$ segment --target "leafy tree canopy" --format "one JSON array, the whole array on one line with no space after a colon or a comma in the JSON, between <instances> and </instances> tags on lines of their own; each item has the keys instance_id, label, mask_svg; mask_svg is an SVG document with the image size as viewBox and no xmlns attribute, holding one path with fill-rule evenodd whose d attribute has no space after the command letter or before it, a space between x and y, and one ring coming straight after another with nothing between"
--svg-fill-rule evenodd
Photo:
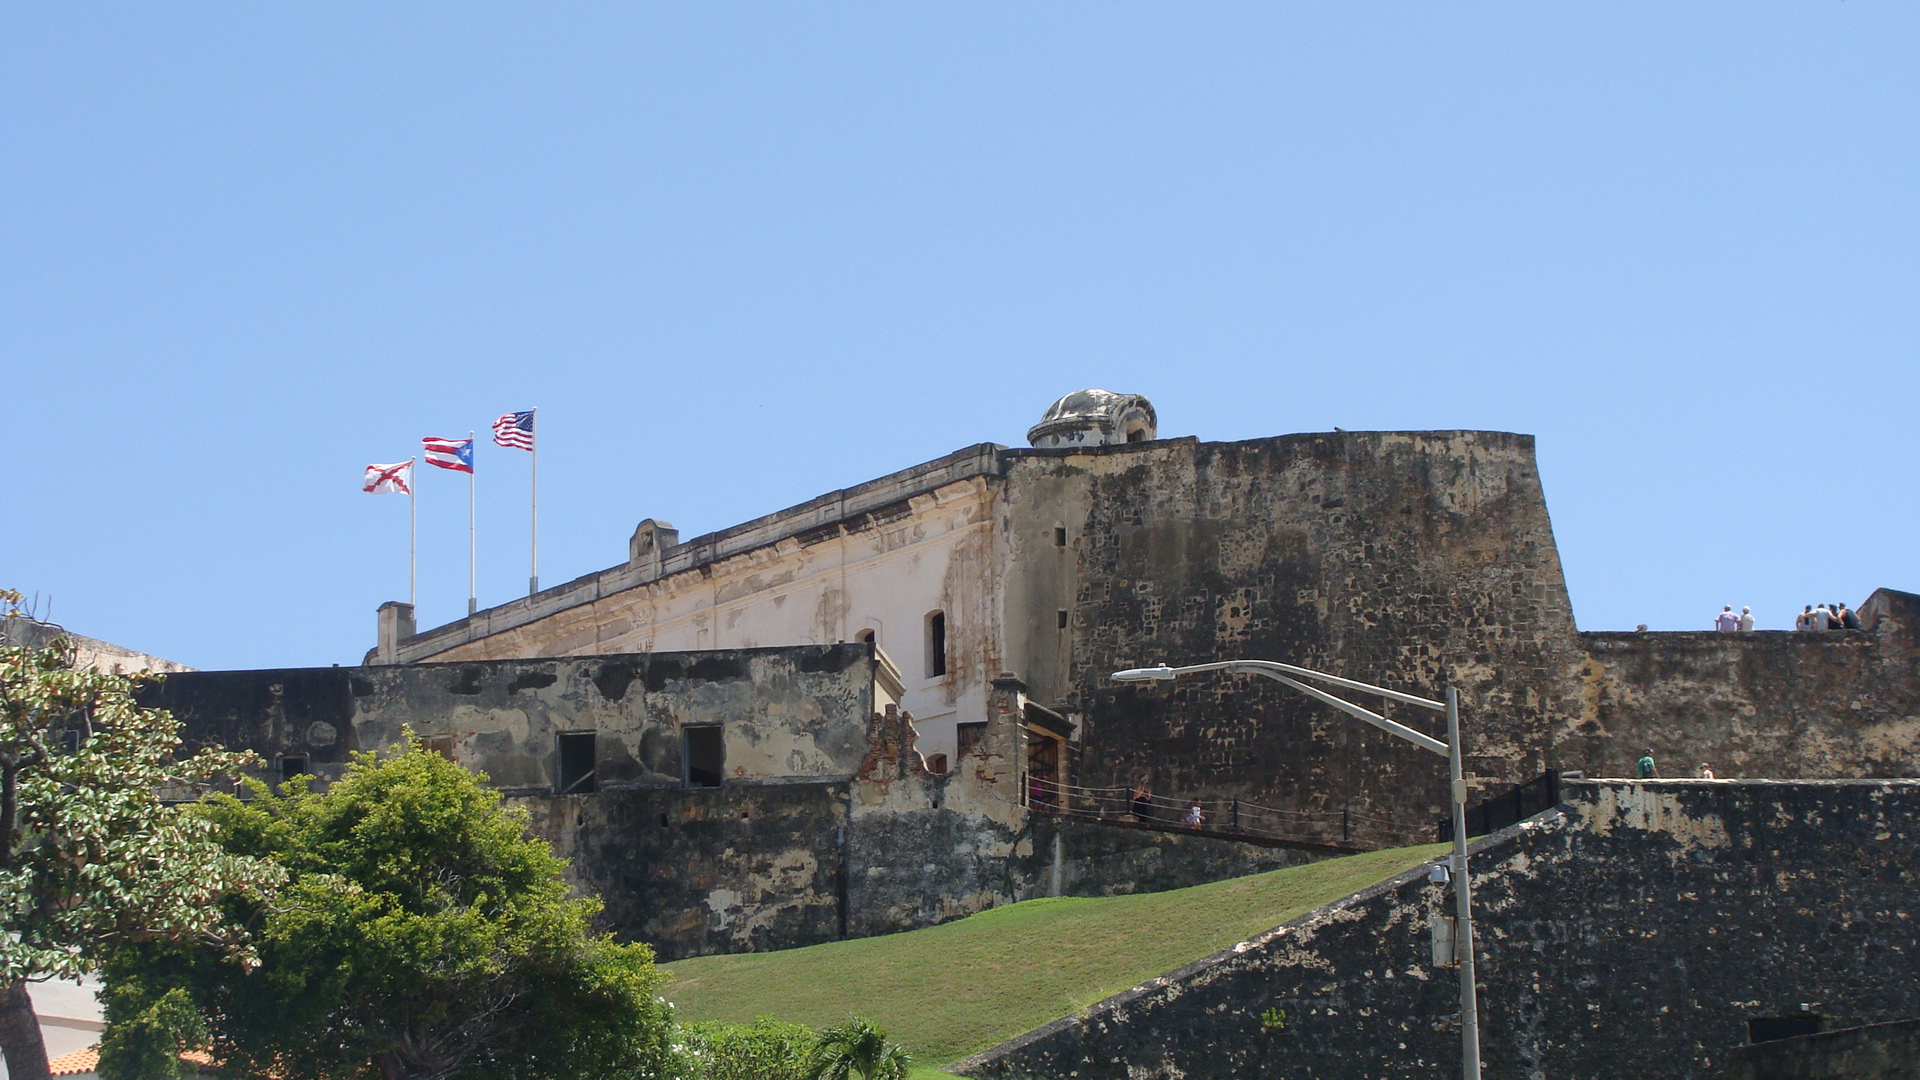
<instances>
[{"instance_id":1,"label":"leafy tree canopy","mask_svg":"<svg viewBox=\"0 0 1920 1080\"><path fill-rule=\"evenodd\" d=\"M244 755L208 751L178 762L178 723L164 711L141 709L132 698L132 679L73 668L70 643L62 637L45 648L0 647L0 920L0 1036L11 1075L19 1080L47 1076L46 1058L26 990L28 980L78 976L93 969L106 950L136 942L193 942L245 954L243 938L220 903L231 896L265 897L282 877L276 866L216 843L213 823L162 801L163 792L186 796L215 776L237 772L249 759ZM0 589L0 601L18 603L18 593Z\"/></svg>"},{"instance_id":2,"label":"leafy tree canopy","mask_svg":"<svg viewBox=\"0 0 1920 1080\"><path fill-rule=\"evenodd\" d=\"M108 1037L103 1047L101 1075L126 1079L154 1076L178 1027L153 1021L169 990L185 989L205 1022L214 1056L239 1073L295 1080L505 1080L568 1077L640 1080L661 1075L670 1056L671 1011L656 993L664 980L645 944L620 944L590 930L599 902L570 897L561 862L544 841L526 836L525 812L505 808L479 777L425 749L409 734L406 748L386 759L359 753L342 779L317 794L298 776L279 792L250 780L247 799L214 797L197 812L234 856L272 859L287 871L290 883L272 904L236 897L232 914L253 926L259 964L254 968L176 944L125 948L109 968Z\"/></svg>"}]
</instances>

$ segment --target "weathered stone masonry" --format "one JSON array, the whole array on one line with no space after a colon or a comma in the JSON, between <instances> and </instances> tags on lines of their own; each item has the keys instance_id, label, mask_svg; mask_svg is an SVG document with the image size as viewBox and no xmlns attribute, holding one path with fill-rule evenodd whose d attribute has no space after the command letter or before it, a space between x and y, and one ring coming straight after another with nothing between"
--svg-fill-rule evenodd
<instances>
[{"instance_id":1,"label":"weathered stone masonry","mask_svg":"<svg viewBox=\"0 0 1920 1080\"><path fill-rule=\"evenodd\" d=\"M1474 886L1479 934L1483 1047L1487 1076L1553 1080L1647 1077L1656 1080L1717 1080L1746 1034L1747 1017L1780 1015L1813 1001L1840 1026L1884 1022L1920 1015L1920 926L1912 907L1920 868L1920 781L1571 783L1571 803L1476 844ZM1283 1076L1296 1080L1374 1080L1447 1075L1459 1062L1455 972L1430 967L1429 920L1445 899L1420 868L962 1063L957 1071L980 1077L1142 1080Z\"/></svg>"},{"instance_id":2,"label":"weathered stone masonry","mask_svg":"<svg viewBox=\"0 0 1920 1080\"><path fill-rule=\"evenodd\" d=\"M911 720L884 699L884 667L869 644L378 667L180 674L147 688L145 700L180 716L189 748L215 744L256 750L276 777L292 764L325 782L340 776L353 751L391 748L407 728L447 755L481 772L529 814L532 827L569 859L574 881L605 899L607 925L626 938L651 942L663 957L788 947L918 927L1034 895L1107 893L1171 887L1305 861L1313 855L1200 837L1127 832L1024 814L1008 759L1018 751L1019 683L1008 681L994 697L999 724L945 775L929 774L916 748ZM726 776L718 787L690 785L683 751L689 727L722 733ZM595 780L573 794L560 792L558 739L593 735Z\"/></svg>"},{"instance_id":3,"label":"weathered stone masonry","mask_svg":"<svg viewBox=\"0 0 1920 1080\"><path fill-rule=\"evenodd\" d=\"M901 703L919 719L921 749L957 759L960 725L986 722L996 674L1017 671L1033 700L1076 722L1075 784L1122 789L1144 778L1161 794L1257 804L1292 813L1345 811L1402 824L1401 840L1422 835L1444 811L1444 779L1422 753L1262 679L1216 675L1167 685L1114 686L1105 676L1115 668L1249 656L1282 659L1434 697L1450 684L1461 691L1470 781L1479 797L1554 769L1618 776L1650 745L1667 775L1690 774L1705 760L1723 776L1920 776L1920 599L1884 589L1863 606L1870 630L1821 634L1581 634L1568 599L1530 435L1477 431L1307 433L1228 443L1153 438L1151 408L1141 399L1091 392L1062 399L1036 433L1063 417L1088 439L1018 450L983 444L685 543L663 522L643 521L624 564L418 635L390 610L374 662L510 657L728 644L834 643L870 633L905 673ZM936 673L928 622L942 612L944 672ZM1110 442L1134 417L1146 442ZM1400 717L1431 730L1428 715Z\"/></svg>"}]
</instances>

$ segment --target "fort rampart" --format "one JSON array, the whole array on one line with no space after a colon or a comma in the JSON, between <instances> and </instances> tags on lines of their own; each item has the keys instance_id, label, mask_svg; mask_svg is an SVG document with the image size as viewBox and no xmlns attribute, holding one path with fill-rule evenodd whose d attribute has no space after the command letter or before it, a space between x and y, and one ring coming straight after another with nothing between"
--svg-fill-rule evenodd
<instances>
[{"instance_id":1,"label":"fort rampart","mask_svg":"<svg viewBox=\"0 0 1920 1080\"><path fill-rule=\"evenodd\" d=\"M650 942L664 958L789 947L919 927L1032 896L1105 894L1174 887L1306 861L1318 854L1193 835L1126 830L1025 812L1017 770L1023 686L1013 679L996 683L990 729L946 774L929 773L917 749L910 718L884 703L882 665L869 644L371 667L182 673L146 687L144 700L179 716L189 748L216 744L261 753L269 781L304 772L323 782L339 777L354 751L391 750L409 729L429 747L483 774L569 862L574 882L604 898L606 925L625 938ZM703 763L696 746L703 731L717 759Z\"/></svg>"},{"instance_id":2,"label":"fort rampart","mask_svg":"<svg viewBox=\"0 0 1920 1080\"><path fill-rule=\"evenodd\" d=\"M1583 1080L1629 1075L1667 1080L1719 1080L1753 1017L1779 1016L1812 1002L1839 1027L1920 1016L1920 925L1912 916L1912 888L1920 869L1920 780L1824 782L1608 781L1569 784L1569 803L1476 844L1473 858L1484 1054L1488 1076ZM1431 966L1430 922L1451 907L1422 867L961 1063L957 1070L976 1077L1183 1080L1269 1075L1306 1080L1372 1080L1444 1076L1459 1067L1456 973Z\"/></svg>"}]
</instances>

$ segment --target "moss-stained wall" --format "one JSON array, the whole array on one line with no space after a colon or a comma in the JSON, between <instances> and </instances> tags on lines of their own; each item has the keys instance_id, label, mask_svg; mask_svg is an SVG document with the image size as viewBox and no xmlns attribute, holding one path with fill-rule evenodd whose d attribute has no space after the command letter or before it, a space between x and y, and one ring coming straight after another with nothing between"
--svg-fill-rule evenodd
<instances>
[{"instance_id":1,"label":"moss-stained wall","mask_svg":"<svg viewBox=\"0 0 1920 1080\"><path fill-rule=\"evenodd\" d=\"M1444 771L1431 756L1258 677L1202 676L1170 685L1116 687L1105 676L1117 668L1246 657L1278 659L1436 697L1449 682L1462 691L1470 768L1486 789L1528 778L1548 767L1556 720L1577 708L1578 643L1529 436L1490 432L1343 432L1226 443L1175 440L1089 452L1007 452L1007 543L1016 581L1008 586L1008 655L1044 702L1089 714L1080 773L1088 784L1122 786L1147 776L1161 792L1240 798L1286 809L1342 809L1397 818L1422 831L1443 809ZM1434 716L1397 717L1432 731Z\"/></svg>"},{"instance_id":2,"label":"moss-stained wall","mask_svg":"<svg viewBox=\"0 0 1920 1080\"><path fill-rule=\"evenodd\" d=\"M1784 1015L1814 1001L1836 1026L1878 1023L1920 1015L1920 921L1914 918L1914 883L1920 872L1920 781L1569 783L1570 804L1483 841L1473 855L1483 1054L1487 1076L1555 1080L1629 1076L1658 1080L1718 1080L1746 1033L1748 1017ZM1453 907L1422 867L987 1052L957 1068L976 1077L1159 1080L1273 1076L1301 1080L1418 1080L1457 1073L1460 1053L1456 972L1430 966L1430 918Z\"/></svg>"},{"instance_id":3,"label":"moss-stained wall","mask_svg":"<svg viewBox=\"0 0 1920 1080\"><path fill-rule=\"evenodd\" d=\"M146 702L174 710L190 748L215 744L256 750L269 760L299 754L322 781L338 778L354 750L390 748L408 726L488 777L569 862L574 882L605 900L605 925L624 937L651 942L663 958L782 948L918 927L1049 892L1110 893L1181 886L1304 860L1312 855L1202 837L1122 832L1093 823L1034 821L1019 803L1017 719L1024 702L1018 680L995 681L991 731L943 776L927 772L910 718L891 705L874 712L874 655L864 644L373 667L189 673L147 687ZM723 726L727 777L718 789L683 786L680 734L688 724ZM600 785L592 794L554 794L556 734L595 731Z\"/></svg>"},{"instance_id":4,"label":"moss-stained wall","mask_svg":"<svg viewBox=\"0 0 1920 1080\"><path fill-rule=\"evenodd\" d=\"M1583 633L1588 658L1582 674L1580 705L1556 739L1559 765L1596 775L1628 775L1641 752L1650 747L1663 775L1690 776L1705 762L1720 777L1824 778L1920 776L1920 603L1920 596L1880 589L1868 610L1875 616L1872 630L1806 632Z\"/></svg>"},{"instance_id":5,"label":"moss-stained wall","mask_svg":"<svg viewBox=\"0 0 1920 1080\"><path fill-rule=\"evenodd\" d=\"M748 780L848 777L865 753L865 724L873 703L873 661L868 645L842 645L372 667L180 673L149 689L146 699L185 720L188 741L251 748L271 759L284 754L307 754L314 773L327 780L338 776L352 750L378 750L397 743L406 725L419 735L449 737L456 761L487 774L495 786L512 791L552 788L556 737L562 731L595 731L602 788L682 783L682 728L688 724L724 724L728 778Z\"/></svg>"}]
</instances>

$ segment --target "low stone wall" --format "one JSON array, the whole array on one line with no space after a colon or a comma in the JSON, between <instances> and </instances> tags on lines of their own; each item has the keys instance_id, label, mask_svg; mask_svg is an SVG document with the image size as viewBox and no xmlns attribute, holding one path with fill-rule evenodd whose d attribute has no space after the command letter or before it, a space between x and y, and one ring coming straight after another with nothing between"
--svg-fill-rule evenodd
<instances>
[{"instance_id":1,"label":"low stone wall","mask_svg":"<svg viewBox=\"0 0 1920 1080\"><path fill-rule=\"evenodd\" d=\"M1727 1080L1920 1080L1920 1018L1906 1021L1858 1027L1741 1047L1731 1052Z\"/></svg>"},{"instance_id":2,"label":"low stone wall","mask_svg":"<svg viewBox=\"0 0 1920 1080\"><path fill-rule=\"evenodd\" d=\"M1473 855L1484 1060L1489 1077L1636 1077L1700 1080L1720 1077L1751 1016L1778 1015L1811 1000L1841 1024L1878 1023L1920 1014L1920 930L1912 884L1920 870L1920 781L1570 783L1567 805L1479 842ZM1282 1076L1295 1080L1425 1079L1458 1069L1457 982L1454 971L1430 967L1429 920L1450 907L1421 867L966 1061L957 1070L976 1077L1141 1080Z\"/></svg>"},{"instance_id":3,"label":"low stone wall","mask_svg":"<svg viewBox=\"0 0 1920 1080\"><path fill-rule=\"evenodd\" d=\"M142 690L144 701L180 716L186 745L252 749L273 763L292 757L323 783L339 777L354 751L390 747L406 727L489 779L570 864L572 880L605 901L603 925L624 938L649 942L662 958L787 948L927 926L1014 901L1045 895L1098 895L1182 887L1303 861L1315 855L1224 840L1029 817L1018 803L1017 690L996 691L993 730L944 776L925 771L910 718L890 705L874 714L874 658L867 645L847 645L433 664L179 674ZM727 757L722 787L690 787L681 781L683 732L688 724L721 725ZM571 732L594 732L596 789L588 794L556 794L556 738Z\"/></svg>"},{"instance_id":4,"label":"low stone wall","mask_svg":"<svg viewBox=\"0 0 1920 1080\"><path fill-rule=\"evenodd\" d=\"M1579 707L1556 731L1552 758L1562 770L1583 770L1591 776L1629 776L1644 749L1651 748L1663 776L1696 776L1703 761L1721 778L1920 777L1920 596L1882 588L1862 608L1873 629L1808 633L1784 631L1748 632L1582 633L1586 653Z\"/></svg>"}]
</instances>

